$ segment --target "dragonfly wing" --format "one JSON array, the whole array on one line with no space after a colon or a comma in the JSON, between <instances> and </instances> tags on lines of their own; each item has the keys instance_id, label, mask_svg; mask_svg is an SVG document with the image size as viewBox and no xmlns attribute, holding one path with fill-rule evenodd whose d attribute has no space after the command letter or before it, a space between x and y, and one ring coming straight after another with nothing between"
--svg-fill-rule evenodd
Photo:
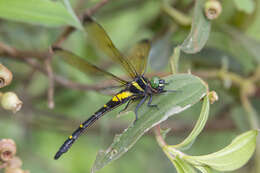
<instances>
[{"instance_id":1,"label":"dragonfly wing","mask_svg":"<svg viewBox=\"0 0 260 173\"><path fill-rule=\"evenodd\" d=\"M146 67L151 46L151 42L148 40L142 40L139 42L131 48L129 53L127 57L129 60L134 66L138 75L143 75L145 72Z\"/></svg>"},{"instance_id":2,"label":"dragonfly wing","mask_svg":"<svg viewBox=\"0 0 260 173\"><path fill-rule=\"evenodd\" d=\"M106 55L112 59L112 60L117 62L122 65L122 66L129 76L129 77L134 78L138 75L137 74L132 64L125 58L123 56L117 48L116 48L111 40L105 31L102 27L102 26L97 23L92 19L88 16L85 16L84 21L83 19L84 28L87 33L89 39L93 42L96 47Z\"/></svg>"},{"instance_id":3,"label":"dragonfly wing","mask_svg":"<svg viewBox=\"0 0 260 173\"><path fill-rule=\"evenodd\" d=\"M55 55L56 55L63 58L65 62L71 65L76 68L82 72L87 74L92 73L105 75L111 77L115 80L119 82L124 85L128 83L124 80L114 75L113 74L103 70L96 66L88 62L82 58L69 51L63 49L58 47L53 47L52 49Z\"/></svg>"}]
</instances>

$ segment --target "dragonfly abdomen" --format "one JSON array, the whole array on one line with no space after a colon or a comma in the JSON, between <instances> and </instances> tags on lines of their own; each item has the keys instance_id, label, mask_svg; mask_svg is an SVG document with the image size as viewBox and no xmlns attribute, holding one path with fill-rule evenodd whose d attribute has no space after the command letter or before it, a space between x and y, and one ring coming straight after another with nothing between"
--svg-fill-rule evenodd
<instances>
[{"instance_id":1,"label":"dragonfly abdomen","mask_svg":"<svg viewBox=\"0 0 260 173\"><path fill-rule=\"evenodd\" d=\"M127 102L131 97L134 94L129 91L125 90L127 91L122 91L114 96L114 97L101 108L90 117L84 122L73 132L71 136L68 137L68 138L60 148L58 152L56 154L54 158L57 159L64 153L68 151L68 150L76 140L83 132L85 130L89 127L97 120L106 113L112 110L116 107L122 104Z\"/></svg>"}]
</instances>

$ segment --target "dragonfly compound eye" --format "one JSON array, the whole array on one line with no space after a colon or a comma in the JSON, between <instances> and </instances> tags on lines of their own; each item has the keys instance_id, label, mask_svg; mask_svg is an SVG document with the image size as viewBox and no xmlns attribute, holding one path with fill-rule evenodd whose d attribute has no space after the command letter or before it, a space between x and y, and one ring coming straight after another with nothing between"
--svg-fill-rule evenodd
<instances>
[{"instance_id":1,"label":"dragonfly compound eye","mask_svg":"<svg viewBox=\"0 0 260 173\"><path fill-rule=\"evenodd\" d=\"M154 76L153 78L152 76L151 82L150 80L152 88L157 89L159 86L160 82L160 78L156 76Z\"/></svg>"}]
</instances>

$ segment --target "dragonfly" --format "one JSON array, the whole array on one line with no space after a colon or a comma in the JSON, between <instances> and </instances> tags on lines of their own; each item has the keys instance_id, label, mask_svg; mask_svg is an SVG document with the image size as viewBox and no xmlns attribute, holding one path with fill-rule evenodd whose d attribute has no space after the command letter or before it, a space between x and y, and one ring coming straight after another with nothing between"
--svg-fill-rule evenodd
<instances>
[{"instance_id":1,"label":"dragonfly","mask_svg":"<svg viewBox=\"0 0 260 173\"><path fill-rule=\"evenodd\" d=\"M67 139L59 149L54 157L55 160L59 159L61 155L62 155L70 149L72 145L79 137L84 131L100 118L107 113L112 110L121 105L126 104L126 105L122 111L127 109L129 104L134 101L139 101L134 111L135 113L135 123L138 119L138 109L142 106L144 102L148 100L148 106L158 108L157 105L152 104L152 99L153 95L162 93L168 91L163 88L167 84L165 80L159 77L155 76L149 80L144 76L146 69L147 61L150 49L151 49L151 42L148 40L142 40L135 45L131 50L128 56L124 56L115 46L101 25L100 25L94 20L90 16L85 16L83 20L83 25L86 32L89 38L97 48L114 61L120 64L125 71L130 80L126 80L121 78L90 63L84 59L69 51L61 48L53 46L52 49L54 54L62 58L67 63L76 68L84 73L88 73L91 71L111 78L118 82L123 89L116 94L106 103L98 110L84 122L80 124L78 128Z\"/></svg>"}]
</instances>

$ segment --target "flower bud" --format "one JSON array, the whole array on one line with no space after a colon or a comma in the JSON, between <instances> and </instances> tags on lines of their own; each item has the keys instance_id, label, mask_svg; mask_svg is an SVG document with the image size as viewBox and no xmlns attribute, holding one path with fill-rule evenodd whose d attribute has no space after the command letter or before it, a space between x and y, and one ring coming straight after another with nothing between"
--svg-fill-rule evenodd
<instances>
[{"instance_id":1,"label":"flower bud","mask_svg":"<svg viewBox=\"0 0 260 173\"><path fill-rule=\"evenodd\" d=\"M208 0L205 4L204 9L206 17L210 20L216 19L220 15L222 11L222 7L221 3L217 0Z\"/></svg>"},{"instance_id":2,"label":"flower bud","mask_svg":"<svg viewBox=\"0 0 260 173\"><path fill-rule=\"evenodd\" d=\"M208 93L209 100L212 105L215 101L218 101L218 96L216 92L214 91L212 91Z\"/></svg>"},{"instance_id":3,"label":"flower bud","mask_svg":"<svg viewBox=\"0 0 260 173\"><path fill-rule=\"evenodd\" d=\"M16 153L16 146L15 142L11 139L4 139L0 140L0 160L4 162L8 161L12 159Z\"/></svg>"},{"instance_id":4,"label":"flower bud","mask_svg":"<svg viewBox=\"0 0 260 173\"><path fill-rule=\"evenodd\" d=\"M12 80L13 76L11 72L11 71L8 70L4 65L0 64L0 88L4 87L10 84Z\"/></svg>"},{"instance_id":5,"label":"flower bud","mask_svg":"<svg viewBox=\"0 0 260 173\"><path fill-rule=\"evenodd\" d=\"M14 92L7 92L3 94L2 93L1 100L1 104L4 109L13 111L13 113L15 113L21 109L22 103L22 102L17 96Z\"/></svg>"}]
</instances>

